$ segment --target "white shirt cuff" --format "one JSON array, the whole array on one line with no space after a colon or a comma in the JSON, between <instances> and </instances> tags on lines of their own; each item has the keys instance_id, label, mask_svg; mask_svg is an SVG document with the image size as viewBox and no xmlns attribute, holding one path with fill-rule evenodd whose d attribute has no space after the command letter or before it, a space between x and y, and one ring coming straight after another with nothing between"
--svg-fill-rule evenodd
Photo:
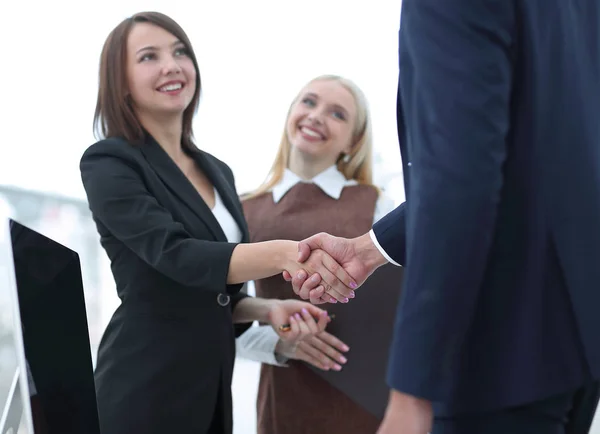
<instances>
[{"instance_id":1,"label":"white shirt cuff","mask_svg":"<svg viewBox=\"0 0 600 434\"><path fill-rule=\"evenodd\" d=\"M280 338L271 326L253 326L236 339L236 351L237 355L246 359L277 366L288 366L277 360L275 353L275 348Z\"/></svg>"},{"instance_id":2,"label":"white shirt cuff","mask_svg":"<svg viewBox=\"0 0 600 434\"><path fill-rule=\"evenodd\" d=\"M386 260L392 264L396 266L401 266L401 265L392 259L385 251L381 246L379 243L373 230L371 229L369 232L370 237L375 246Z\"/></svg>"}]
</instances>

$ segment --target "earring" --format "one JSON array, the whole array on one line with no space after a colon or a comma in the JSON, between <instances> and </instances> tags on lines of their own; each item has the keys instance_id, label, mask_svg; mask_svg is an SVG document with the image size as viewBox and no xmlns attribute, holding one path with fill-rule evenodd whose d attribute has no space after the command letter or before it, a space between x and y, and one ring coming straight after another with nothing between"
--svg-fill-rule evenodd
<instances>
[{"instance_id":1,"label":"earring","mask_svg":"<svg viewBox=\"0 0 600 434\"><path fill-rule=\"evenodd\" d=\"M351 158L349 154L345 154L342 160L343 160L344 163L348 163L349 162Z\"/></svg>"}]
</instances>

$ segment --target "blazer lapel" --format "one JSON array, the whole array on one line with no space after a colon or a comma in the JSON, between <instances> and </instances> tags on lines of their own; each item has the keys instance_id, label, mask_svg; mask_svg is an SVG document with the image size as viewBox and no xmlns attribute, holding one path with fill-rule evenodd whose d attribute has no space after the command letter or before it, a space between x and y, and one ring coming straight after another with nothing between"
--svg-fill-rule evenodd
<instances>
[{"instance_id":1,"label":"blazer lapel","mask_svg":"<svg viewBox=\"0 0 600 434\"><path fill-rule=\"evenodd\" d=\"M161 179L169 188L174 195L178 196L181 201L205 223L217 241L226 241L226 237L219 224L211 210L187 178L175 163L155 140L149 134L147 141L141 148L142 152L150 164ZM193 228L189 229L193 232Z\"/></svg>"},{"instance_id":2,"label":"blazer lapel","mask_svg":"<svg viewBox=\"0 0 600 434\"><path fill-rule=\"evenodd\" d=\"M249 235L247 225L239 199L234 186L230 183L216 164L210 159L206 153L200 150L194 150L191 154L204 173L210 180L219 193L222 199L224 204L238 225L242 233L242 242L249 242Z\"/></svg>"}]
</instances>

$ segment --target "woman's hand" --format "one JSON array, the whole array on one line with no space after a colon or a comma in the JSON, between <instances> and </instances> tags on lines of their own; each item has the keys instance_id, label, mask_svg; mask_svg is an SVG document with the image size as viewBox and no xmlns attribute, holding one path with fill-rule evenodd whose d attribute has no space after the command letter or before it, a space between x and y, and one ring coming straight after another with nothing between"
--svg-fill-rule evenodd
<instances>
[{"instance_id":1,"label":"woman's hand","mask_svg":"<svg viewBox=\"0 0 600 434\"><path fill-rule=\"evenodd\" d=\"M282 340L276 345L275 352L290 359L302 360L320 369L327 371L331 369L336 371L340 371L347 360L343 354L349 350L348 346L340 340L327 332L324 331L316 335L311 335L303 339L294 345Z\"/></svg>"},{"instance_id":2,"label":"woman's hand","mask_svg":"<svg viewBox=\"0 0 600 434\"><path fill-rule=\"evenodd\" d=\"M304 339L318 334L322 332L330 321L327 312L307 302L291 300L269 300L271 306L269 310L267 318L269 323L274 329L280 338L280 342L284 342L291 348Z\"/></svg>"}]
</instances>

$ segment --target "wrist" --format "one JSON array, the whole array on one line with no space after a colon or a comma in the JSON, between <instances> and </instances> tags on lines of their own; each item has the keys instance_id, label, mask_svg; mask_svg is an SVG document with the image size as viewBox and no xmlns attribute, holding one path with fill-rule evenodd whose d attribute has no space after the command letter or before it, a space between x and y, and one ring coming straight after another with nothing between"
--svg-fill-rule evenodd
<instances>
[{"instance_id":1,"label":"wrist","mask_svg":"<svg viewBox=\"0 0 600 434\"><path fill-rule=\"evenodd\" d=\"M298 253L298 243L294 241L282 240L277 240L273 243L276 243L275 248L275 253L274 262L279 272L288 271L297 263Z\"/></svg>"},{"instance_id":2,"label":"wrist","mask_svg":"<svg viewBox=\"0 0 600 434\"><path fill-rule=\"evenodd\" d=\"M277 355L283 355L285 350L285 345L284 341L281 340L283 339L278 339L274 349L274 353Z\"/></svg>"},{"instance_id":3,"label":"wrist","mask_svg":"<svg viewBox=\"0 0 600 434\"><path fill-rule=\"evenodd\" d=\"M272 299L260 299L261 301L260 307L256 311L257 321L267 324L271 324L271 316L272 312L276 305L280 303L280 300Z\"/></svg>"},{"instance_id":4,"label":"wrist","mask_svg":"<svg viewBox=\"0 0 600 434\"><path fill-rule=\"evenodd\" d=\"M271 311L275 304L278 300L265 299L256 297L247 297L238 302L233 312L233 323L241 323L254 321L258 321L264 323L270 323L269 319Z\"/></svg>"},{"instance_id":5,"label":"wrist","mask_svg":"<svg viewBox=\"0 0 600 434\"><path fill-rule=\"evenodd\" d=\"M418 428L418 432L430 432L433 418L433 413L431 401L407 394L391 388L385 415L385 419L392 420L396 420L400 421L399 415L403 415L410 414L413 421L412 425Z\"/></svg>"},{"instance_id":6,"label":"wrist","mask_svg":"<svg viewBox=\"0 0 600 434\"><path fill-rule=\"evenodd\" d=\"M381 253L373 241L368 233L365 234L354 239L354 246L356 254L369 270L373 271L379 267L386 264L388 261Z\"/></svg>"},{"instance_id":7,"label":"wrist","mask_svg":"<svg viewBox=\"0 0 600 434\"><path fill-rule=\"evenodd\" d=\"M274 354L280 363L285 363L289 359L293 359L294 348L290 344L286 342L281 339L279 339L276 345L274 350Z\"/></svg>"}]
</instances>

